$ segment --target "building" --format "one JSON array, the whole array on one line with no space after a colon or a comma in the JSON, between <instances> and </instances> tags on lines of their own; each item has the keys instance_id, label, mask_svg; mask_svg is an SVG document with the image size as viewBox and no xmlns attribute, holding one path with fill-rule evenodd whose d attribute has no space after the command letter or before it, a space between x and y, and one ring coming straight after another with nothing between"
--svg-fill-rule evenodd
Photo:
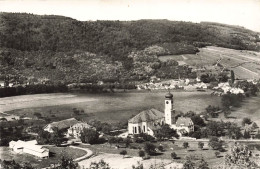
<instances>
[{"instance_id":1,"label":"building","mask_svg":"<svg viewBox=\"0 0 260 169\"><path fill-rule=\"evenodd\" d=\"M192 120L190 119L192 118L186 117L179 117L177 120L175 126L174 124L172 125L174 129L176 129L178 134L181 136L188 134L189 132L193 132L194 130L194 125Z\"/></svg>"},{"instance_id":2,"label":"building","mask_svg":"<svg viewBox=\"0 0 260 169\"><path fill-rule=\"evenodd\" d=\"M53 130L54 128L58 128L59 130L63 130L67 129L76 124L80 122L78 121L74 118L69 118L71 119L68 119L56 122L53 122L47 125L43 128L44 130L50 132L50 133L54 132Z\"/></svg>"},{"instance_id":3,"label":"building","mask_svg":"<svg viewBox=\"0 0 260 169\"><path fill-rule=\"evenodd\" d=\"M167 124L172 128L176 130L178 134L182 136L183 135L190 132L194 131L194 125L192 121L189 117L179 117L176 122L175 117L176 115L174 107L173 96L170 92L165 95L165 106L164 113L161 112L155 109L146 110L141 112L132 118L128 121L128 134L135 134L146 133L153 136L158 130L162 125Z\"/></svg>"},{"instance_id":4,"label":"building","mask_svg":"<svg viewBox=\"0 0 260 169\"><path fill-rule=\"evenodd\" d=\"M25 153L30 154L36 156L40 158L48 158L49 156L49 149L45 148L42 147L44 146L37 145L36 146L37 142L36 140L26 141L28 142L19 140L17 141L13 141L9 142L9 148L11 148L14 152L19 153Z\"/></svg>"},{"instance_id":5,"label":"building","mask_svg":"<svg viewBox=\"0 0 260 169\"><path fill-rule=\"evenodd\" d=\"M72 136L76 138L79 138L81 134L80 134L83 130L84 128L88 129L86 128L94 128L88 124L84 122L81 123L77 123L72 126L68 129L67 136L68 137Z\"/></svg>"},{"instance_id":6,"label":"building","mask_svg":"<svg viewBox=\"0 0 260 169\"><path fill-rule=\"evenodd\" d=\"M141 112L128 121L128 128L129 134L135 134L146 133L150 135L154 135L155 130L160 128L157 127L161 125L164 123L164 114L161 112L155 109L149 109L151 110L146 110Z\"/></svg>"}]
</instances>

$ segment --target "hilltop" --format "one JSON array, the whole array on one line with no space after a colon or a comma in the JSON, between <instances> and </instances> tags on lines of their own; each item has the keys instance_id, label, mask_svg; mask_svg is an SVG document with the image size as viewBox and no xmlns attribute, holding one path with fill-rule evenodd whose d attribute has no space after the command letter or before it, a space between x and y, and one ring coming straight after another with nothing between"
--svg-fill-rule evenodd
<instances>
[{"instance_id":1,"label":"hilltop","mask_svg":"<svg viewBox=\"0 0 260 169\"><path fill-rule=\"evenodd\" d=\"M19 81L49 79L53 81L61 81L66 83L77 82L95 82L99 80L111 81L138 80L144 80L151 76L155 75L162 78L176 78L180 73L182 77L192 77L196 76L186 66L178 66L177 62L164 63L158 59L158 56L166 55L187 54L194 54L199 52L199 48L207 46L216 46L240 50L245 50L260 51L259 41L260 43L259 33L241 27L207 22L197 23L161 20L116 21L78 21L68 17L49 15L37 15L22 13L0 13L0 55L1 75L0 80L8 75L13 78Z\"/></svg>"}]
</instances>

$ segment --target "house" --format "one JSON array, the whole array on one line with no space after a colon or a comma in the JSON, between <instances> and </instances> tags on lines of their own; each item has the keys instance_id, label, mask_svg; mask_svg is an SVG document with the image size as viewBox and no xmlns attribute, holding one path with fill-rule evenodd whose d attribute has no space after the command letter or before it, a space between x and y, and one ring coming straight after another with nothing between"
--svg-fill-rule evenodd
<instances>
[{"instance_id":1,"label":"house","mask_svg":"<svg viewBox=\"0 0 260 169\"><path fill-rule=\"evenodd\" d=\"M75 119L76 118L71 118L69 119L68 119L56 122L53 122L47 125L43 128L44 130L50 132L50 133L54 132L53 130L54 128L58 128L60 130L64 130L69 128L77 123L78 123L80 122Z\"/></svg>"},{"instance_id":2,"label":"house","mask_svg":"<svg viewBox=\"0 0 260 169\"><path fill-rule=\"evenodd\" d=\"M190 119L192 118L186 117L179 117L177 120L175 126L174 124L172 125L174 129L176 129L178 134L181 136L188 134L189 132L193 132L194 130L194 125L192 120Z\"/></svg>"},{"instance_id":3,"label":"house","mask_svg":"<svg viewBox=\"0 0 260 169\"><path fill-rule=\"evenodd\" d=\"M165 95L165 108L164 113L159 111L160 110L153 109L145 110L141 112L132 118L128 121L128 134L132 134L133 135L135 134L146 133L153 136L160 129L162 125L167 124L172 128L176 130L181 136L187 133L194 131L194 125L191 119L187 117L179 117L176 122L175 119L175 110L173 104L173 96L170 92Z\"/></svg>"},{"instance_id":4,"label":"house","mask_svg":"<svg viewBox=\"0 0 260 169\"><path fill-rule=\"evenodd\" d=\"M30 154L36 156L40 158L48 158L49 156L49 149L45 148L42 147L44 146L37 145L36 146L37 142L36 140L27 141L23 141L19 140L17 141L13 141L9 142L9 148L11 148L14 152L19 153L25 153Z\"/></svg>"},{"instance_id":5,"label":"house","mask_svg":"<svg viewBox=\"0 0 260 169\"><path fill-rule=\"evenodd\" d=\"M72 136L76 138L79 138L81 134L80 134L83 130L84 128L88 129L89 128L94 128L88 124L84 122L80 122L82 123L77 123L72 126L68 129L67 136L67 137Z\"/></svg>"}]
</instances>

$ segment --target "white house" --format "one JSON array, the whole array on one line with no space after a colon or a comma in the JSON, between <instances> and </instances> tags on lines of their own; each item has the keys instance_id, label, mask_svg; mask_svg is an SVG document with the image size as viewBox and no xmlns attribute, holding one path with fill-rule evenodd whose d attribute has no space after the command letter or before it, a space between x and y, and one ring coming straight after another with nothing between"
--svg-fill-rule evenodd
<instances>
[{"instance_id":1,"label":"white house","mask_svg":"<svg viewBox=\"0 0 260 169\"><path fill-rule=\"evenodd\" d=\"M80 122L82 123L77 123L72 126L68 129L67 136L67 137L72 136L76 138L79 138L81 134L80 134L83 130L84 128L88 129L86 128L94 128L88 124L84 122Z\"/></svg>"},{"instance_id":2,"label":"white house","mask_svg":"<svg viewBox=\"0 0 260 169\"><path fill-rule=\"evenodd\" d=\"M56 122L53 122L47 125L43 128L44 130L50 132L50 133L55 132L52 130L56 127L60 130L64 129L68 129L69 128L75 124L79 122L79 120L78 122L75 118L71 118L69 119L68 119Z\"/></svg>"},{"instance_id":3,"label":"white house","mask_svg":"<svg viewBox=\"0 0 260 169\"><path fill-rule=\"evenodd\" d=\"M176 122L176 123L172 125L172 128L176 129L178 134L181 136L190 133L188 132L193 132L194 130L194 125L192 120L190 119L192 118L186 117L179 117Z\"/></svg>"},{"instance_id":4,"label":"white house","mask_svg":"<svg viewBox=\"0 0 260 169\"><path fill-rule=\"evenodd\" d=\"M173 104L173 96L170 92L165 95L165 108L164 113L161 112L155 109L146 110L141 112L132 118L128 121L128 134L135 134L146 133L150 135L154 136L154 133L158 131L161 127L161 125L166 124L167 124L172 128L176 130L178 134L182 136L183 134L188 133L194 131L194 125L191 119L187 117L179 117L176 122L175 119L175 110Z\"/></svg>"},{"instance_id":5,"label":"white house","mask_svg":"<svg viewBox=\"0 0 260 169\"><path fill-rule=\"evenodd\" d=\"M40 158L48 158L49 156L49 149L45 148L42 147L44 146L37 145L36 146L37 142L36 140L26 141L28 142L19 140L17 141L13 141L9 142L9 148L11 148L14 152L19 153L27 153L36 156Z\"/></svg>"}]
</instances>

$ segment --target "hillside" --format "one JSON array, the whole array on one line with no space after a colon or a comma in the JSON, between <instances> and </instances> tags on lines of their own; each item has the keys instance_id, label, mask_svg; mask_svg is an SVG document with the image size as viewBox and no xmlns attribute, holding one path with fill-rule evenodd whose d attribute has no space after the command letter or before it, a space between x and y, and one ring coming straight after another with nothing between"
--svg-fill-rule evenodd
<instances>
[{"instance_id":1,"label":"hillside","mask_svg":"<svg viewBox=\"0 0 260 169\"><path fill-rule=\"evenodd\" d=\"M1 75L0 80L6 76L17 77L27 79L51 79L52 81L75 82L104 80L111 81L117 81L120 79L141 80L153 75L160 76L167 79L165 69L171 69L171 74L170 78L176 77L180 74L188 76L194 76L194 74L190 74L188 68L182 67L181 72L177 72L176 63L165 64L160 61L157 56L168 54L194 54L199 51L198 47L202 47L210 45L242 50L250 50L259 51L260 47L256 43L260 41L258 33L239 27L214 23L204 22L199 24L188 22L180 22L164 20L159 20L119 21L90 21L82 22L67 17L59 16L37 15L21 13L0 13L0 53Z\"/></svg>"}]
</instances>

